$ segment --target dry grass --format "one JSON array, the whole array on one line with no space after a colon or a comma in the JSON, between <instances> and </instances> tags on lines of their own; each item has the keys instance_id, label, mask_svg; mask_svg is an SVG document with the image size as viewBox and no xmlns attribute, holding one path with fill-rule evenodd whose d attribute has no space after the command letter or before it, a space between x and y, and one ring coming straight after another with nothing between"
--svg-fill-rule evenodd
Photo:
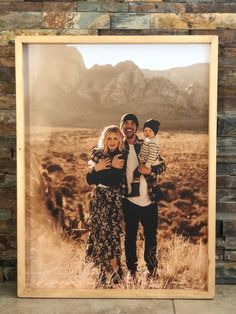
<instances>
[{"instance_id":1,"label":"dry grass","mask_svg":"<svg viewBox=\"0 0 236 314\"><path fill-rule=\"evenodd\" d=\"M27 286L33 288L70 288L89 289L98 288L135 289L153 288L160 289L205 289L207 282L207 248L203 243L194 244L181 236L174 235L172 239L165 240L159 245L159 249L157 255L159 265L158 270L158 278L150 281L147 278L146 268L143 259L143 243L140 239L138 243L139 267L136 281L134 282L129 279L125 265L123 256L122 261L122 265L124 272L124 277L120 284L113 286L109 286L109 277L106 285L102 287L99 283L98 279L100 271L91 264L85 262L85 243L76 243L69 239L64 237L60 229L46 219L43 224L31 220L31 241L30 253L28 250L27 277Z\"/></svg>"},{"instance_id":2,"label":"dry grass","mask_svg":"<svg viewBox=\"0 0 236 314\"><path fill-rule=\"evenodd\" d=\"M165 242L164 241L160 244L159 255L160 267L159 271L160 279L159 284L161 288L203 289L206 288L207 276L207 247L201 242L197 244L194 244L182 236L174 235L172 239Z\"/></svg>"},{"instance_id":3,"label":"dry grass","mask_svg":"<svg viewBox=\"0 0 236 314\"><path fill-rule=\"evenodd\" d=\"M85 248L87 236L87 232L83 233L74 241L71 233L72 227L82 230L88 228L88 212L91 188L84 181L89 150L96 144L99 131L80 129L55 130L51 132L45 129L33 133L30 138L30 150L26 156L29 161L28 168L32 163L32 152L39 164L39 170L48 176L47 170L58 166L63 170L50 175L51 184L54 190L61 190L63 207L63 225L58 223L55 195L51 192L47 194L52 203L49 207L45 207L45 193L42 193L42 183L35 165L28 169L26 202L27 214L26 228L27 286L35 288L77 288L86 289L98 287L98 270L90 264L85 264ZM207 284L207 152L207 136L203 134L177 134L163 133L161 137L161 148L168 167L165 175L159 179L166 198L159 203L158 250L157 254L158 262L158 279L147 281L146 267L143 257L144 244L142 228L139 229L137 242L139 261L137 280L133 282L129 280L125 263L124 248L124 235L122 239L122 267L124 271L124 277L121 283L114 288L121 289L138 289L148 288L165 289L169 288L184 289L205 289Z\"/></svg>"}]
</instances>

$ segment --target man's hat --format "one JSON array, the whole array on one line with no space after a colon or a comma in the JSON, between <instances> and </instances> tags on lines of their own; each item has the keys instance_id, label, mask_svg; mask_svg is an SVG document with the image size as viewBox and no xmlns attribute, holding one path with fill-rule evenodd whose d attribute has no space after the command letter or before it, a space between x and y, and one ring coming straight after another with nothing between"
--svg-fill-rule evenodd
<instances>
[{"instance_id":1,"label":"man's hat","mask_svg":"<svg viewBox=\"0 0 236 314\"><path fill-rule=\"evenodd\" d=\"M121 118L120 123L120 128L122 128L122 127L125 122L125 121L130 120L132 120L136 125L138 129L139 124L138 119L135 115L130 113L128 113L124 114Z\"/></svg>"}]
</instances>

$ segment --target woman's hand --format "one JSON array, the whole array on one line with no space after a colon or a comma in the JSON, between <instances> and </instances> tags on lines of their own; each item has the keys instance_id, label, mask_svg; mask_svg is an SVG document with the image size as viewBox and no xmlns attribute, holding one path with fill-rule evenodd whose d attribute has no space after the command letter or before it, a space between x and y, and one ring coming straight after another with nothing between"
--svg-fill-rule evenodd
<instances>
[{"instance_id":1,"label":"woman's hand","mask_svg":"<svg viewBox=\"0 0 236 314\"><path fill-rule=\"evenodd\" d=\"M103 170L112 168L111 167L111 160L108 158L104 159L103 159L98 162L94 167L94 170L97 172Z\"/></svg>"},{"instance_id":2,"label":"woman's hand","mask_svg":"<svg viewBox=\"0 0 236 314\"><path fill-rule=\"evenodd\" d=\"M119 157L123 155L121 154L119 154L115 156L114 157L112 160L111 166L114 168L118 169L122 169L124 165L124 159L120 159Z\"/></svg>"}]
</instances>

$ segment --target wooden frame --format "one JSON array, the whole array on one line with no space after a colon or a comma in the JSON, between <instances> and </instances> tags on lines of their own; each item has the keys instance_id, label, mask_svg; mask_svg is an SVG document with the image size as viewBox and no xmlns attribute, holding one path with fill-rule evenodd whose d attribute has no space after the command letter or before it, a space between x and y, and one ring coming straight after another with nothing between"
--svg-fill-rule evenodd
<instances>
[{"instance_id":1,"label":"wooden frame","mask_svg":"<svg viewBox=\"0 0 236 314\"><path fill-rule=\"evenodd\" d=\"M18 261L18 297L41 297L80 298L191 298L196 298L209 299L214 297L215 289L215 222L216 170L216 146L217 80L218 40L217 36L140 36L135 37L111 36L92 37L86 36L47 36L43 37L39 36L22 36L16 38L15 42L16 50L16 82L17 104L17 239L18 253L17 257ZM198 44L209 45L210 52L209 63L209 99L208 132L208 230L207 260L208 262L207 273L207 283L205 289L120 289L96 289L70 288L66 287L54 288L48 287L46 288L27 286L26 280L27 270L27 253L30 250L26 248L26 218L27 213L26 196L26 178L28 174L25 161L27 149L31 149L27 143L28 132L30 128L27 124L26 97L28 80L27 75L28 68L26 69L28 55L24 48L35 44L43 45L48 44L60 45L61 44L102 44L107 45L120 44L145 45L156 44L165 45L174 44L178 45L187 44Z\"/></svg>"}]
</instances>

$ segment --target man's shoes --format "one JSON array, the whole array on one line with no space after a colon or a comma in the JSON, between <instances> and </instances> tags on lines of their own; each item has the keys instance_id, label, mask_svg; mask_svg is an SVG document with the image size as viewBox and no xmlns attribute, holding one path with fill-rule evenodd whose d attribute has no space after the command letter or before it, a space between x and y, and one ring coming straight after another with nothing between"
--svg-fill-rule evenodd
<instances>
[{"instance_id":1,"label":"man's shoes","mask_svg":"<svg viewBox=\"0 0 236 314\"><path fill-rule=\"evenodd\" d=\"M129 270L127 274L127 279L130 281L135 281L137 279L136 274L136 270Z\"/></svg>"},{"instance_id":2,"label":"man's shoes","mask_svg":"<svg viewBox=\"0 0 236 314\"><path fill-rule=\"evenodd\" d=\"M149 281L157 279L158 277L157 269L156 268L153 270L149 270L147 274L147 280Z\"/></svg>"},{"instance_id":3,"label":"man's shoes","mask_svg":"<svg viewBox=\"0 0 236 314\"><path fill-rule=\"evenodd\" d=\"M126 277L126 287L129 288L134 288L138 282L138 280L136 274L136 270L129 270Z\"/></svg>"},{"instance_id":4,"label":"man's shoes","mask_svg":"<svg viewBox=\"0 0 236 314\"><path fill-rule=\"evenodd\" d=\"M131 193L128 194L128 197L133 197L140 196L140 189L139 191L140 187L140 182L132 182L131 185Z\"/></svg>"}]
</instances>

